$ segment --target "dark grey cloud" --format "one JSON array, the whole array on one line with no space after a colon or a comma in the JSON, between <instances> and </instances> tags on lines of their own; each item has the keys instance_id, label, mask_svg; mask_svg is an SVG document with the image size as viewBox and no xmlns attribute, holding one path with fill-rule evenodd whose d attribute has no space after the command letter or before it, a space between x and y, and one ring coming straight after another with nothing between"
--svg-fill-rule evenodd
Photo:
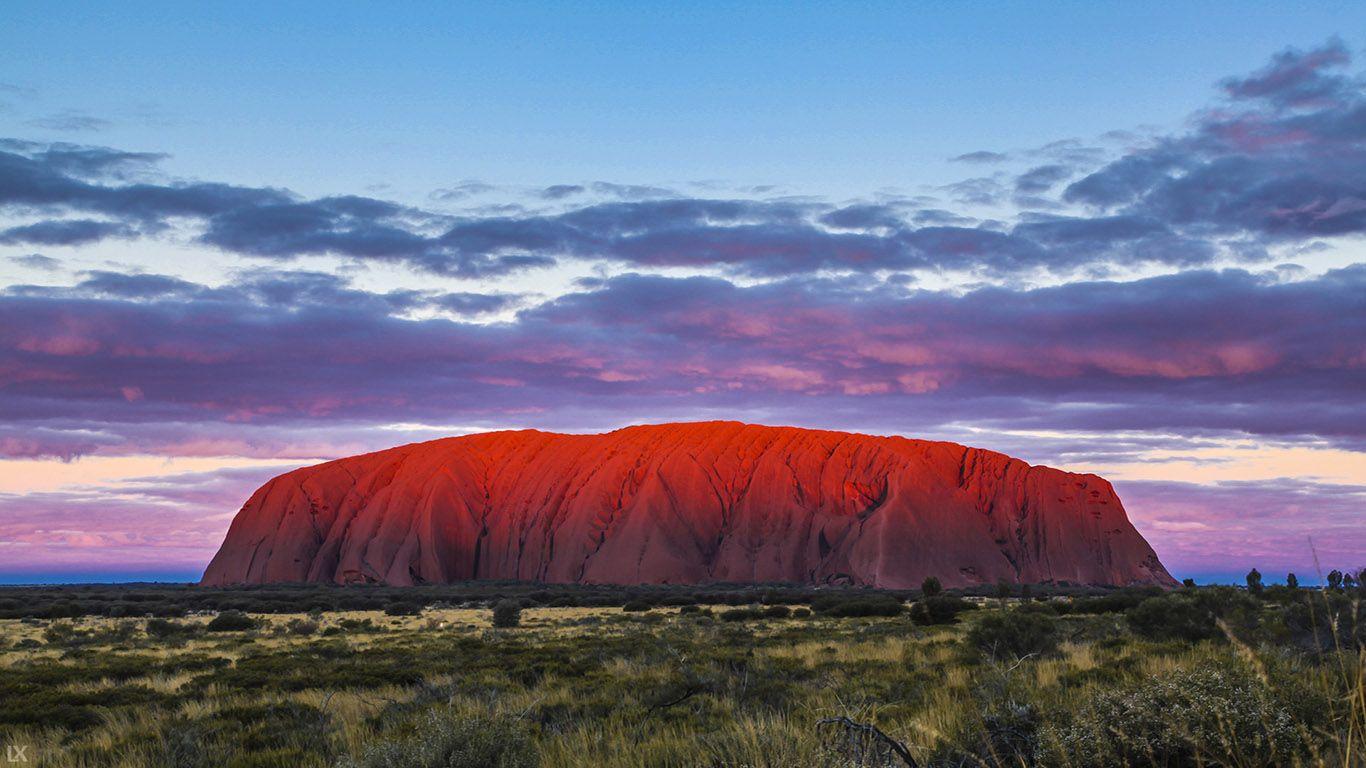
<instances>
[{"instance_id":1,"label":"dark grey cloud","mask_svg":"<svg viewBox=\"0 0 1366 768\"><path fill-rule=\"evenodd\" d=\"M850 230L887 229L903 229L906 225L905 219L894 209L886 205L874 204L854 204L832 210L822 215L819 220L821 224L833 228Z\"/></svg>"},{"instance_id":2,"label":"dark grey cloud","mask_svg":"<svg viewBox=\"0 0 1366 768\"><path fill-rule=\"evenodd\" d=\"M1199 114L1190 134L1159 139L1152 146L1127 154L1068 186L1063 196L1066 200L1104 210L1151 217L1201 236L1259 238L1269 242L1293 242L1318 237L1359 235L1366 231L1366 96L1361 79L1340 73L1351 57L1339 40L1324 46L1307 52L1290 50L1276 56L1268 67L1248 77L1225 80L1228 105Z\"/></svg>"},{"instance_id":3,"label":"dark grey cloud","mask_svg":"<svg viewBox=\"0 0 1366 768\"><path fill-rule=\"evenodd\" d=\"M561 200L570 197L582 194L587 190L583 185L573 184L560 184L546 187L538 194L541 198L549 200Z\"/></svg>"},{"instance_id":4,"label":"dark grey cloud","mask_svg":"<svg viewBox=\"0 0 1366 768\"><path fill-rule=\"evenodd\" d=\"M24 267L48 271L55 271L61 268L62 262L57 259L40 254L34 253L8 257L9 261Z\"/></svg>"},{"instance_id":5,"label":"dark grey cloud","mask_svg":"<svg viewBox=\"0 0 1366 768\"><path fill-rule=\"evenodd\" d=\"M1351 63L1352 55L1341 39L1333 38L1319 48L1305 52L1292 48L1277 54L1265 68L1249 76L1229 78L1223 81L1222 86L1228 95L1235 100L1265 100L1279 107L1310 107L1340 102L1345 96L1360 86L1333 70Z\"/></svg>"},{"instance_id":6,"label":"dark grey cloud","mask_svg":"<svg viewBox=\"0 0 1366 768\"><path fill-rule=\"evenodd\" d=\"M1070 266L1076 268L1099 263L1124 265L1155 264L1185 267L1199 266L1212 262L1219 254L1207 240L1182 236L1157 219L1127 215L1099 216L1090 218L1034 215L1012 229L1012 235L1047 249L1049 254L1047 262L1057 268Z\"/></svg>"},{"instance_id":7,"label":"dark grey cloud","mask_svg":"<svg viewBox=\"0 0 1366 768\"><path fill-rule=\"evenodd\" d=\"M137 231L126 223L77 219L73 220L50 220L0 230L0 245L34 245L71 246L87 244L111 238L127 238L137 236Z\"/></svg>"},{"instance_id":8,"label":"dark grey cloud","mask_svg":"<svg viewBox=\"0 0 1366 768\"><path fill-rule=\"evenodd\" d=\"M15 177L26 176L38 183L57 184L63 175L89 180L106 179L123 179L133 174L147 171L167 157L163 153L131 152L102 147L62 143L48 143L0 138L0 152L19 156L6 159Z\"/></svg>"},{"instance_id":9,"label":"dark grey cloud","mask_svg":"<svg viewBox=\"0 0 1366 768\"><path fill-rule=\"evenodd\" d=\"M496 186L477 180L466 180L446 188L438 189L431 193L431 198L440 201L456 201L479 195L486 194L495 190Z\"/></svg>"},{"instance_id":10,"label":"dark grey cloud","mask_svg":"<svg viewBox=\"0 0 1366 768\"><path fill-rule=\"evenodd\" d=\"M978 164L993 164L1003 162L1009 159L1008 155L998 152L982 150L959 155L949 159L955 162Z\"/></svg>"},{"instance_id":11,"label":"dark grey cloud","mask_svg":"<svg viewBox=\"0 0 1366 768\"><path fill-rule=\"evenodd\" d=\"M194 283L170 276L151 274L130 274L107 271L90 271L83 274L83 278L76 286L77 290L107 296L126 299L149 299L175 296L190 297L203 294L207 289Z\"/></svg>"},{"instance_id":12,"label":"dark grey cloud","mask_svg":"<svg viewBox=\"0 0 1366 768\"><path fill-rule=\"evenodd\" d=\"M1107 159L1108 153L1105 149L1085 143L1077 139L1063 139L1048 143L1029 152L1030 156L1046 158L1070 167L1079 167L1094 165Z\"/></svg>"},{"instance_id":13,"label":"dark grey cloud","mask_svg":"<svg viewBox=\"0 0 1366 768\"><path fill-rule=\"evenodd\" d=\"M1059 164L1050 164L1035 167L1017 177L1015 181L1015 189L1017 193L1028 194L1037 194L1049 191L1060 182L1070 177L1073 173L1072 169L1067 166Z\"/></svg>"},{"instance_id":14,"label":"dark grey cloud","mask_svg":"<svg viewBox=\"0 0 1366 768\"><path fill-rule=\"evenodd\" d=\"M1188 134L1156 137L1096 168L1105 151L1070 138L1023 154L1045 161L1016 176L1003 172L949 184L942 189L962 205L1014 205L1027 211L1013 227L906 201L836 205L808 198L717 199L683 196L662 187L601 182L547 187L537 194L544 200L583 200L562 210L532 211L515 204L446 214L350 194L307 199L286 190L200 182L166 182L155 175L159 155L69 144L0 140L0 211L47 221L14 225L2 236L14 244L89 243L100 237L149 236L168 230L197 232L199 242L236 254L277 261L317 255L397 263L444 276L487 277L552 266L560 259L615 262L643 268L672 266L718 268L729 274L770 278L829 272L957 270L996 280L1028 272L1102 274L1118 265L1206 266L1225 254L1258 261L1322 238L1361 234L1366 225L1366 98L1361 80L1340 73L1351 57L1336 41L1312 52L1286 51L1258 74L1224 81L1225 104L1197 115ZM438 193L452 199L489 190L482 182L465 182ZM964 162L996 160L999 152L962 155Z\"/></svg>"},{"instance_id":15,"label":"dark grey cloud","mask_svg":"<svg viewBox=\"0 0 1366 768\"><path fill-rule=\"evenodd\" d=\"M431 297L428 304L460 315L475 316L493 313L514 307L523 301L523 296L512 294L493 294L466 292L450 292Z\"/></svg>"}]
</instances>

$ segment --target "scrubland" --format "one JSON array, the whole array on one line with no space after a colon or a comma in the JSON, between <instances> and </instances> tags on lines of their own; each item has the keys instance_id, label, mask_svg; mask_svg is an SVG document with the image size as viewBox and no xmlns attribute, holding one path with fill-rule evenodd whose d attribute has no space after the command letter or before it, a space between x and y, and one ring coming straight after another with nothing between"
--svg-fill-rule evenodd
<instances>
[{"instance_id":1,"label":"scrubland","mask_svg":"<svg viewBox=\"0 0 1366 768\"><path fill-rule=\"evenodd\" d=\"M620 594L619 605L566 605L587 600L510 588L468 600L390 603L385 610L346 610L343 590L298 591L325 604L290 614L280 602L268 613L220 608L147 618L89 597L60 597L87 609L55 611L83 615L0 618L0 749L19 745L33 766L423 767L430 766L1336 766L1366 766L1366 696L1361 595L1353 591L1209 588L1021 598L770 589L715 593L656 590ZM51 614L52 595L5 589L10 613Z\"/></svg>"}]
</instances>

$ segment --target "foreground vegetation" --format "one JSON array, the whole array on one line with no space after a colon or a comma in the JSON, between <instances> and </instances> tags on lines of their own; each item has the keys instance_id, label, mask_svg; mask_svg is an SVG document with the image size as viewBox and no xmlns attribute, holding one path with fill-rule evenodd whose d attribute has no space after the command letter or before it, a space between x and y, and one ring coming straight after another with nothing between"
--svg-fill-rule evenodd
<instances>
[{"instance_id":1,"label":"foreground vegetation","mask_svg":"<svg viewBox=\"0 0 1366 768\"><path fill-rule=\"evenodd\" d=\"M978 596L853 590L544 588L531 585L467 585L438 592L304 588L199 591L191 588L0 590L0 705L0 747L19 745L32 764L50 766L345 766L352 768L523 766L1360 766L1366 753L1365 635L1360 588L1302 589L1185 588L1174 592L1055 590L1064 594ZM354 600L375 600L365 611L347 605Z\"/></svg>"}]
</instances>

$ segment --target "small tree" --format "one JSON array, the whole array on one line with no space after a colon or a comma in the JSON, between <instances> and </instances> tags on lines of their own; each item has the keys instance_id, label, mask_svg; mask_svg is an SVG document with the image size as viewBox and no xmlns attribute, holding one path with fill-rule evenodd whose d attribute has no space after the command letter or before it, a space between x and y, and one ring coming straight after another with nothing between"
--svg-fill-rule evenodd
<instances>
[{"instance_id":1,"label":"small tree","mask_svg":"<svg viewBox=\"0 0 1366 768\"><path fill-rule=\"evenodd\" d=\"M519 601L505 599L499 601L493 608L492 623L494 627L503 628L511 628L519 626L521 614L521 605Z\"/></svg>"},{"instance_id":2,"label":"small tree","mask_svg":"<svg viewBox=\"0 0 1366 768\"><path fill-rule=\"evenodd\" d=\"M1014 591L1013 586L1010 582L1005 579L998 580L996 591L997 597L1002 600L1012 597Z\"/></svg>"},{"instance_id":3,"label":"small tree","mask_svg":"<svg viewBox=\"0 0 1366 768\"><path fill-rule=\"evenodd\" d=\"M1183 587L1187 589L1194 589L1198 586L1193 578L1185 578L1182 583Z\"/></svg>"},{"instance_id":4,"label":"small tree","mask_svg":"<svg viewBox=\"0 0 1366 768\"><path fill-rule=\"evenodd\" d=\"M1294 590L1299 589L1299 583L1295 574L1292 572L1287 574L1286 584L1289 589Z\"/></svg>"},{"instance_id":5,"label":"small tree","mask_svg":"<svg viewBox=\"0 0 1366 768\"><path fill-rule=\"evenodd\" d=\"M936 576L928 576L922 583L921 589L923 596L927 598L936 596L942 593L943 589L941 582Z\"/></svg>"},{"instance_id":6,"label":"small tree","mask_svg":"<svg viewBox=\"0 0 1366 768\"><path fill-rule=\"evenodd\" d=\"M1343 579L1343 575L1341 571L1335 569L1328 574L1327 579L1327 585L1330 590L1337 591L1342 588Z\"/></svg>"},{"instance_id":7,"label":"small tree","mask_svg":"<svg viewBox=\"0 0 1366 768\"><path fill-rule=\"evenodd\" d=\"M1262 576L1255 567L1246 575L1246 580L1248 591L1255 596L1261 596L1263 589Z\"/></svg>"}]
</instances>

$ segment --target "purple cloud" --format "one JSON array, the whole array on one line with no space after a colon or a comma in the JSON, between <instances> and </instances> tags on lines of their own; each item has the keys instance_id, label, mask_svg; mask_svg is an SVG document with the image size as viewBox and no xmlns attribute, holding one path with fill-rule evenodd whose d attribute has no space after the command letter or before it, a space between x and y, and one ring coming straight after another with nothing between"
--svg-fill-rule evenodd
<instances>
[{"instance_id":1,"label":"purple cloud","mask_svg":"<svg viewBox=\"0 0 1366 768\"><path fill-rule=\"evenodd\" d=\"M1248 78L1225 81L1229 104L1200 114L1190 135L1162 139L1152 147L1127 154L1068 186L1063 196L1067 201L1159 219L1172 227L1212 234L1261 236L1276 241L1323 236L1362 234L1366 226L1366 100L1361 81L1334 72L1350 62L1350 55L1339 41L1309 52L1289 51L1278 56L1268 68Z\"/></svg>"},{"instance_id":2,"label":"purple cloud","mask_svg":"<svg viewBox=\"0 0 1366 768\"><path fill-rule=\"evenodd\" d=\"M255 274L232 286L213 290L158 276L92 275L80 288L0 296L0 416L29 428L87 425L137 441L138 425L172 422L251 423L524 422L553 418L567 426L573 411L613 413L616 420L709 411L792 413L817 409L859 422L893 411L918 430L972 413L975 424L1016 428L1209 431L1361 444L1366 432L1358 398L1366 383L1360 340L1366 337L1366 268L1356 267L1290 284L1240 271L1192 272L1132 282L1090 282L1024 291L990 287L961 295L862 285L859 281L797 280L743 287L718 278L618 277L521 311L514 322L488 326L441 320L416 321L394 316L414 306L450 304L450 294L367 294L309 273ZM463 295L455 303L477 310L481 300ZM597 415L572 426L591 428Z\"/></svg>"},{"instance_id":3,"label":"purple cloud","mask_svg":"<svg viewBox=\"0 0 1366 768\"><path fill-rule=\"evenodd\" d=\"M1286 573L1294 571L1302 583L1321 583L1323 575L1333 569L1356 570L1366 565L1366 485L1331 484L1290 478L1255 482L1225 482L1209 485L1174 482L1121 481L1115 483L1134 522L1163 557L1163 561L1172 571L1211 580L1238 582L1251 567L1257 567L1270 582L1284 582Z\"/></svg>"}]
</instances>

